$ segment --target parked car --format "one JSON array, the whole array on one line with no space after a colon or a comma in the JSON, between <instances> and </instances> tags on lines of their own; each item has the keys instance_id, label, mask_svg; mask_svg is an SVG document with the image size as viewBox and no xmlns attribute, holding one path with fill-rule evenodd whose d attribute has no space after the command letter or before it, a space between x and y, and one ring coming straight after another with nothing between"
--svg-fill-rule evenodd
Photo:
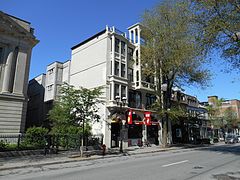
<instances>
[{"instance_id":1,"label":"parked car","mask_svg":"<svg viewBox=\"0 0 240 180\"><path fill-rule=\"evenodd\" d=\"M238 143L240 143L240 135L237 135Z\"/></svg>"},{"instance_id":2,"label":"parked car","mask_svg":"<svg viewBox=\"0 0 240 180\"><path fill-rule=\"evenodd\" d=\"M232 134L228 134L225 139L225 144L233 143L237 143L238 141L238 140L237 136Z\"/></svg>"}]
</instances>

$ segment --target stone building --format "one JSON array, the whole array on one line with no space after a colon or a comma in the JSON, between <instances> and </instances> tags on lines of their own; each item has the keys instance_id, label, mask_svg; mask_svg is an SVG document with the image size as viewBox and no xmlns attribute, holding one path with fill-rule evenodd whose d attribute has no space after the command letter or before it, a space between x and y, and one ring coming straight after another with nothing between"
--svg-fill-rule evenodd
<instances>
[{"instance_id":1,"label":"stone building","mask_svg":"<svg viewBox=\"0 0 240 180\"><path fill-rule=\"evenodd\" d=\"M34 31L31 27L29 22L7 14L0 12L0 134L16 134L24 132L27 107L27 89L28 85L29 71L31 56L32 48L39 42L34 35Z\"/></svg>"}]
</instances>

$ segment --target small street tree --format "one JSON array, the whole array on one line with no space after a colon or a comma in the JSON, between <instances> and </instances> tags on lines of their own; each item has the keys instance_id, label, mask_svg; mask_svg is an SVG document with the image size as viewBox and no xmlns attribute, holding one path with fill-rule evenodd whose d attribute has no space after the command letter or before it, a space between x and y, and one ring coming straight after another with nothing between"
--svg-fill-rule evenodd
<instances>
[{"instance_id":1,"label":"small street tree","mask_svg":"<svg viewBox=\"0 0 240 180\"><path fill-rule=\"evenodd\" d=\"M84 134L89 133L91 129L90 124L100 120L100 116L97 111L99 110L98 106L101 102L99 98L101 94L101 87L92 89L89 89L81 87L77 89L65 83L61 88L60 93L61 95L55 103L53 109L49 113L49 117L52 122L53 127L52 130L57 133L70 134L72 133L77 134L82 134L83 138L82 139L82 147L84 140Z\"/></svg>"},{"instance_id":2,"label":"small street tree","mask_svg":"<svg viewBox=\"0 0 240 180\"><path fill-rule=\"evenodd\" d=\"M181 87L185 85L192 85L197 84L202 86L206 85L209 78L209 72L202 66L205 62L203 56L203 47L197 42L197 38L195 26L193 22L194 15L190 9L189 3L185 1L165 0L164 1L152 9L147 11L143 15L142 20L143 28L142 33L144 41L145 41L141 48L141 62L144 76L149 77L155 77L157 102L156 103L156 109L160 114L164 114L163 123L163 147L167 147L167 127L169 116L169 112L171 112L172 107L172 103L171 99L172 95L172 90L174 86Z\"/></svg>"},{"instance_id":3,"label":"small street tree","mask_svg":"<svg viewBox=\"0 0 240 180\"><path fill-rule=\"evenodd\" d=\"M217 50L222 52L222 57L228 61L230 65L230 69L240 69L240 9L240 1L236 0L192 0L192 8L196 16L196 22L198 23L199 31L198 30L199 39L206 52L212 52L212 50Z\"/></svg>"},{"instance_id":4,"label":"small street tree","mask_svg":"<svg viewBox=\"0 0 240 180\"><path fill-rule=\"evenodd\" d=\"M227 129L226 132L228 132L231 128L231 130L237 127L238 127L239 119L238 119L235 111L230 107L228 107L223 113L223 119L225 120L226 124L225 124Z\"/></svg>"},{"instance_id":5,"label":"small street tree","mask_svg":"<svg viewBox=\"0 0 240 180\"><path fill-rule=\"evenodd\" d=\"M214 99L212 103L214 104L209 105L206 107L208 111L209 119L211 123L211 125L212 125L216 128L222 128L224 125L223 117L221 109L222 103L223 101L224 103L224 99L222 98L218 99Z\"/></svg>"}]
</instances>

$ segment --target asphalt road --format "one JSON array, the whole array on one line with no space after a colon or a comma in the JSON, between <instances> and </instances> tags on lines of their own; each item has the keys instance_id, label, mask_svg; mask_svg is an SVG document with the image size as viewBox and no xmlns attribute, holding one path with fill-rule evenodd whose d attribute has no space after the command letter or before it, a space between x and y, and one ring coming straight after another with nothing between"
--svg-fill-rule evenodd
<instances>
[{"instance_id":1,"label":"asphalt road","mask_svg":"<svg viewBox=\"0 0 240 180\"><path fill-rule=\"evenodd\" d=\"M195 150L197 149L191 149L179 150L164 152L131 156L126 156L94 160L82 162L78 162L56 165L51 165L42 167L13 170L1 174L0 179L11 180L11 179L18 180L38 180L42 179L57 180L71 180L75 179L86 180L155 180L159 179L164 180L179 180L198 179L205 180L209 179L230 180L240 180L240 142L239 144L229 145L224 144L206 148Z\"/></svg>"}]
</instances>

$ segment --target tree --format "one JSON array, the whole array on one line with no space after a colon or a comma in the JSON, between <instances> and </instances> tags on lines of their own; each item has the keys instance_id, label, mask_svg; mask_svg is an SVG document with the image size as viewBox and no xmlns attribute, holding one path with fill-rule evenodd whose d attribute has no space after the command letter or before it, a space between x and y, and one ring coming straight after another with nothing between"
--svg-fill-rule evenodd
<instances>
[{"instance_id":1,"label":"tree","mask_svg":"<svg viewBox=\"0 0 240 180\"><path fill-rule=\"evenodd\" d=\"M149 77L155 77L156 89L155 93L157 97L157 111L161 114L165 114L163 126L163 147L167 147L167 126L169 113L169 109L171 112L172 104L171 98L172 96L172 88L175 86L181 87L185 85L192 85L197 84L202 86L206 85L209 78L209 72L202 66L205 62L203 56L203 48L197 41L195 25L193 21L194 14L191 12L189 4L185 1L164 0L164 1L152 9L144 13L142 19L143 29L142 31L144 42L141 48L141 62L144 76Z\"/></svg>"},{"instance_id":2,"label":"tree","mask_svg":"<svg viewBox=\"0 0 240 180\"><path fill-rule=\"evenodd\" d=\"M222 98L219 99L213 99L213 100L212 104L211 104L206 107L208 111L209 119L211 123L211 125L212 125L217 128L222 128L224 124L223 119L222 111L221 110L222 102L226 101Z\"/></svg>"},{"instance_id":3,"label":"tree","mask_svg":"<svg viewBox=\"0 0 240 180\"><path fill-rule=\"evenodd\" d=\"M196 19L195 19L198 24L199 30L198 35L199 33L199 39L203 47L205 48L206 52L212 52L215 48L215 50L222 51L222 57L226 59L231 64L230 69L235 68L240 69L240 22L239 24L240 18L240 0L192 0L192 4L193 10L195 14Z\"/></svg>"},{"instance_id":4,"label":"tree","mask_svg":"<svg viewBox=\"0 0 240 180\"><path fill-rule=\"evenodd\" d=\"M226 122L227 129L228 128L230 128L231 129L236 127L239 120L238 118L237 120L237 116L235 111L230 107L228 107L223 113L223 118Z\"/></svg>"},{"instance_id":5,"label":"tree","mask_svg":"<svg viewBox=\"0 0 240 180\"><path fill-rule=\"evenodd\" d=\"M99 98L101 94L102 87L95 88L93 89L89 89L81 87L77 89L65 83L61 88L60 93L61 95L54 105L53 109L49 113L49 117L53 124L53 132L59 132L65 134L83 134L82 142L82 146L84 141L84 134L89 134L91 129L89 124L96 122L100 120L100 116L97 111L99 110L98 106L101 102Z\"/></svg>"}]
</instances>

